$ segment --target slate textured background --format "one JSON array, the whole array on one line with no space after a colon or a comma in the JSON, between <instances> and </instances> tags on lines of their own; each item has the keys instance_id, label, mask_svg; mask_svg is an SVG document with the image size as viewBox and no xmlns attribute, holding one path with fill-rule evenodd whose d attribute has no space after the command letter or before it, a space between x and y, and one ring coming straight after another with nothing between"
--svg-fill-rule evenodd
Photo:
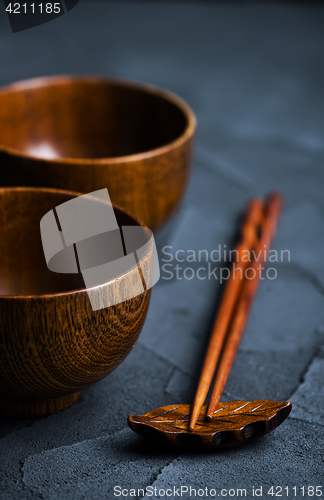
<instances>
[{"instance_id":1,"label":"slate textured background","mask_svg":"<svg viewBox=\"0 0 324 500\"><path fill-rule=\"evenodd\" d=\"M165 450L149 445L127 428L127 414L142 413L166 404L191 402L220 288L216 280L165 280L166 272L154 290L148 318L139 341L130 356L111 376L84 392L80 400L69 409L44 419L20 421L0 420L0 498L4 500L113 499L113 486L140 488L150 485L162 488L187 484L193 487L247 488L247 498L251 498L252 487L323 485L324 363L324 202L323 79L324 13L322 6L277 4L190 2L98 2L83 1L70 13L55 21L31 30L13 35L4 12L0 12L0 84L39 75L74 73L95 73L148 81L175 91L190 103L198 117L197 149L193 174L186 197L178 214L157 236L159 248L169 244L175 249L213 250L220 244L230 245L239 215L247 200L254 195L263 195L272 188L282 190L286 199L286 207L274 248L291 250L291 262L277 263L278 279L261 283L246 332L222 399L252 399L263 398L293 401L293 411L287 421L271 434L243 448L219 453L195 453ZM185 264L190 267L207 266L207 263Z\"/></svg>"}]
</instances>

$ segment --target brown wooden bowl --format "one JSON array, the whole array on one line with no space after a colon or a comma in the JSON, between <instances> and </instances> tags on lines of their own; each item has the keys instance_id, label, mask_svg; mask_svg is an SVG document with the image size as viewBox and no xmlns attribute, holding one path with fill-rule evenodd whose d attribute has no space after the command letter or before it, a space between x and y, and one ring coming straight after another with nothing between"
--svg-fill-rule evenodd
<instances>
[{"instance_id":1,"label":"brown wooden bowl","mask_svg":"<svg viewBox=\"0 0 324 500\"><path fill-rule=\"evenodd\" d=\"M93 311L80 274L59 274L49 271L46 265L40 234L40 219L50 210L79 194L52 189L28 188L1 188L0 193L0 416L15 417L32 417L50 414L71 405L80 396L80 391L106 376L122 362L134 345L143 326L149 305L150 291L145 288L145 292L134 298L105 309ZM151 254L149 248L140 263L114 281L95 288L100 294L117 293L122 301L124 291L135 285L139 265L146 270ZM139 224L123 210L115 208L118 224L125 226ZM118 289L113 288L116 282L120 283Z\"/></svg>"},{"instance_id":2,"label":"brown wooden bowl","mask_svg":"<svg viewBox=\"0 0 324 500\"><path fill-rule=\"evenodd\" d=\"M192 161L193 141L196 125L195 116L187 104L174 94L150 85L95 77L75 77L64 76L40 78L19 82L0 89L0 162L4 166L0 181L2 186L24 185L61 188L86 193L107 187L113 203L122 207L141 220L153 230L161 226L175 210L181 199L188 181Z\"/></svg>"}]
</instances>

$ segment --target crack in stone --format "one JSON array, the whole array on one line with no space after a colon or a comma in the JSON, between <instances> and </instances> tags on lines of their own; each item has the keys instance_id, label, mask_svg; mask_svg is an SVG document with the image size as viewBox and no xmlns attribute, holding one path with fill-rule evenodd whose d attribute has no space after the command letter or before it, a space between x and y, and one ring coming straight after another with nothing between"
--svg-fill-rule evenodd
<instances>
[{"instance_id":1,"label":"crack in stone","mask_svg":"<svg viewBox=\"0 0 324 500\"><path fill-rule=\"evenodd\" d=\"M172 371L169 378L168 379L167 383L165 385L165 392L168 394L172 395L172 394L168 392L168 389L171 382L173 378L176 374L178 369L176 368L178 367L173 367Z\"/></svg>"},{"instance_id":2,"label":"crack in stone","mask_svg":"<svg viewBox=\"0 0 324 500\"><path fill-rule=\"evenodd\" d=\"M23 492L28 492L33 495L33 499L37 500L44 500L44 498L42 494L33 490L25 484L24 479L24 464L25 460L30 457L25 457L25 459L19 461L20 470L19 468L21 478L20 483L19 485ZM33 456L37 456L35 455L31 455L31 457Z\"/></svg>"},{"instance_id":3,"label":"crack in stone","mask_svg":"<svg viewBox=\"0 0 324 500\"><path fill-rule=\"evenodd\" d=\"M310 368L316 357L318 357L318 355L321 349L321 345L319 345L314 347L314 352L312 357L310 358L309 363L308 363L300 377L300 382L297 389L296 389L292 395L293 396L300 386L301 385L305 382L305 379Z\"/></svg>"},{"instance_id":4,"label":"crack in stone","mask_svg":"<svg viewBox=\"0 0 324 500\"><path fill-rule=\"evenodd\" d=\"M307 376L310 371L312 366L316 359L323 358L320 354L323 348L321 344L314 350L314 353L304 371L300 379L300 383L293 393L290 396L289 400L293 400L295 395L296 395L297 402L292 402L297 404L297 413L299 409L305 415L297 416L293 413L288 417L294 420L302 422L309 424L324 426L324 422L316 419L316 423L311 421L307 418L307 414L310 414L312 417L312 411L309 412L307 406L305 407L302 403L301 406L298 402L298 392L302 385L306 383Z\"/></svg>"},{"instance_id":5,"label":"crack in stone","mask_svg":"<svg viewBox=\"0 0 324 500\"><path fill-rule=\"evenodd\" d=\"M23 425L17 429L13 429L8 432L1 437L0 438L0 442L7 437L16 432L18 432L24 429L26 429L30 428L36 423L39 421L39 417L38 419L34 421L27 424L24 422L22 422ZM1 426L1 421L3 421L3 419L0 419L0 424ZM46 417L41 417L44 418L48 418Z\"/></svg>"},{"instance_id":6,"label":"crack in stone","mask_svg":"<svg viewBox=\"0 0 324 500\"><path fill-rule=\"evenodd\" d=\"M287 418L294 420L295 421L299 421L305 423L309 425L321 425L319 426L324 427L324 421L323 423L319 422L314 423L309 421L309 420L291 415Z\"/></svg>"},{"instance_id":7,"label":"crack in stone","mask_svg":"<svg viewBox=\"0 0 324 500\"><path fill-rule=\"evenodd\" d=\"M305 368L300 376L300 381L298 385L294 391L291 394L290 399L297 392L299 388L305 381L306 375L315 359L315 358L319 356L320 352L324 346L323 344L324 336L323 323L321 323L313 330L312 334L316 334L317 331L323 338L319 338L319 341L317 345L314 345L314 349L313 354L310 358L309 361L305 367Z\"/></svg>"},{"instance_id":8,"label":"crack in stone","mask_svg":"<svg viewBox=\"0 0 324 500\"><path fill-rule=\"evenodd\" d=\"M89 443L107 439L109 437L111 438L117 436L117 435L129 430L128 426L112 434L107 434L99 436L94 438L78 441L69 445L64 445L52 448L46 449L45 449L39 453L34 454L26 456L23 460L20 461L22 472L22 476L23 476L23 472L23 468L25 464L25 461L31 458L39 457L40 456L45 453L50 453L54 452L58 450L68 449L81 445L85 443ZM24 481L23 477L22 478L23 483Z\"/></svg>"},{"instance_id":9,"label":"crack in stone","mask_svg":"<svg viewBox=\"0 0 324 500\"><path fill-rule=\"evenodd\" d=\"M155 355L156 355L156 357L164 362L167 361L171 366L171 367L180 371L185 375L190 376L195 376L190 372L185 370L181 367L177 365L167 357L160 354L150 347L148 346L139 338L139 339L136 344L140 344L143 348L144 347L149 351ZM167 386L171 380L172 376L171 376L166 385Z\"/></svg>"},{"instance_id":10,"label":"crack in stone","mask_svg":"<svg viewBox=\"0 0 324 500\"><path fill-rule=\"evenodd\" d=\"M1 441L6 439L13 434L18 433L25 430L25 429L29 429L36 425L40 423L40 421L48 419L55 416L57 414L53 413L55 414L50 414L41 418L38 418L31 424L8 433L0 439L0 443L2 442ZM42 451L47 451L72 446L76 444L101 438L101 437L110 436L114 436L120 432L128 428L124 426L124 428L111 434L109 434L109 432L91 439L86 439L82 441L78 441L74 442L70 445L66 445L60 446L56 448L50 448ZM26 455L25 459L26 459L30 456L34 456L35 455L30 455L27 457Z\"/></svg>"},{"instance_id":11,"label":"crack in stone","mask_svg":"<svg viewBox=\"0 0 324 500\"><path fill-rule=\"evenodd\" d=\"M30 463L28 464L31 460L36 460L36 465L34 465L34 470L37 470L37 463L42 463L48 459L48 454L50 454L58 452L58 457L70 454L74 460L77 453L84 448L90 450L101 446L100 442L111 442L110 438L117 437L117 441L126 442L125 436L129 433L135 436L130 430L129 428L125 428L111 435L105 436L101 436L97 438L85 440L71 445L57 447L50 450L45 450L40 453L38 453L31 455L20 462L22 473L22 487L27 491L37 494L37 498L41 498L42 492L36 490L42 486L42 482L40 480L38 486L31 483L30 480ZM145 480L149 483L154 484L156 480L166 467L179 457L180 452L177 454L173 453L173 458L165 462L165 466L160 467L157 472L154 472ZM125 457L122 456L118 456L116 461L113 461L112 466L112 470L119 468L120 464L125 464ZM85 482L91 475L91 471L83 470L81 472L85 478ZM145 490L149 485L145 485L138 486L137 489ZM25 467L27 467L27 479L25 476ZM136 499L144 497L137 495ZM50 462L55 462L55 457L53 461L51 458ZM118 449L113 449L113 454ZM71 483L72 485L74 479L72 477ZM74 447L76 451L72 451Z\"/></svg>"},{"instance_id":12,"label":"crack in stone","mask_svg":"<svg viewBox=\"0 0 324 500\"><path fill-rule=\"evenodd\" d=\"M299 263L295 262L290 262L289 265L290 267L295 269L300 272L300 274L306 278L320 294L324 297L324 287L321 281L311 271ZM283 263L283 265L287 266L287 263Z\"/></svg>"},{"instance_id":13,"label":"crack in stone","mask_svg":"<svg viewBox=\"0 0 324 500\"><path fill-rule=\"evenodd\" d=\"M153 487L154 483L157 481L158 477L162 474L165 469L171 465L183 455L180 452L178 456L174 458L168 463L157 472L159 473L154 474L150 483L151 484L147 484L144 488L144 492L148 487ZM145 500L146 496L142 497L137 496L136 499L137 500L141 500L143 497Z\"/></svg>"},{"instance_id":14,"label":"crack in stone","mask_svg":"<svg viewBox=\"0 0 324 500\"><path fill-rule=\"evenodd\" d=\"M289 397L289 401L299 389L301 385L305 382L305 379L310 368L315 359L318 355L321 350L322 342L320 338L319 343L319 344L314 346L314 350L313 353L304 369L300 376L299 381L299 383L293 391ZM319 331L320 325L313 330L313 334Z\"/></svg>"},{"instance_id":15,"label":"crack in stone","mask_svg":"<svg viewBox=\"0 0 324 500\"><path fill-rule=\"evenodd\" d=\"M227 182L232 186L240 190L245 194L250 194L253 183L250 178L246 176L244 170L242 174L242 172L231 165L231 164L220 158L217 158L207 147L197 146L196 151L196 162L208 167L214 174L223 180Z\"/></svg>"},{"instance_id":16,"label":"crack in stone","mask_svg":"<svg viewBox=\"0 0 324 500\"><path fill-rule=\"evenodd\" d=\"M305 382L305 378L307 374L307 373L311 366L313 362L316 357L318 352L318 349L315 345L313 354L310 358L308 362L300 376L298 385L295 388L291 394L289 398L289 401L299 389L300 386Z\"/></svg>"}]
</instances>

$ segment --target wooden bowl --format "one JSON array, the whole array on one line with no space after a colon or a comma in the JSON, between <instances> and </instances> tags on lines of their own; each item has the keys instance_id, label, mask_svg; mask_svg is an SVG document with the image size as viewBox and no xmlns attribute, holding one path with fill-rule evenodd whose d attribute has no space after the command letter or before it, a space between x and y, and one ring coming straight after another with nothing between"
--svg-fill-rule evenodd
<instances>
[{"instance_id":1,"label":"wooden bowl","mask_svg":"<svg viewBox=\"0 0 324 500\"><path fill-rule=\"evenodd\" d=\"M67 77L39 78L20 82L0 89L0 163L6 165L0 181L2 186L23 185L61 188L86 193L107 187L113 203L122 207L141 220L152 230L161 226L175 210L181 199L188 181L192 161L193 141L196 125L194 114L186 103L173 94L150 85L93 77Z\"/></svg>"},{"instance_id":2,"label":"wooden bowl","mask_svg":"<svg viewBox=\"0 0 324 500\"><path fill-rule=\"evenodd\" d=\"M60 190L33 188L0 188L0 416L13 417L32 417L50 414L69 406L79 397L80 391L106 376L122 362L134 345L142 329L149 305L150 291L146 289L141 295L114 306L94 312L80 274L59 274L49 271L46 265L40 234L40 220L49 210L79 194ZM123 301L123 291L133 287L138 277L138 266L149 266L150 252L150 248L139 264L118 279L95 288L95 292L107 293L116 282L120 283L117 292ZM139 225L132 217L122 210L114 208L119 225Z\"/></svg>"}]
</instances>

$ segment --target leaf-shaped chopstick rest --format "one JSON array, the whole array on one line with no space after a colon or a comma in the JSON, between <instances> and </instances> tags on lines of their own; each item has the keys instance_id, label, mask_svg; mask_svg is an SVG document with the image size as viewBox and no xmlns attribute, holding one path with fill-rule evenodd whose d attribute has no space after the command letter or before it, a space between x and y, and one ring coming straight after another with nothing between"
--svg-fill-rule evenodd
<instances>
[{"instance_id":1,"label":"leaf-shaped chopstick rest","mask_svg":"<svg viewBox=\"0 0 324 500\"><path fill-rule=\"evenodd\" d=\"M260 278L257 273L258 260L252 259L251 266L255 273L251 279L246 276L237 282L233 270L222 300L221 307L213 329L193 406L187 405L166 406L152 411L142 416L129 416L128 421L130 428L145 437L176 445L197 449L202 448L219 449L233 447L249 442L271 431L283 422L291 411L291 404L287 402L275 402L266 400L245 402L237 401L218 403L232 366L248 317ZM242 263L241 254L248 248L268 255L270 244L274 236L282 207L282 196L277 193L271 193L264 202L256 198L250 202L241 226L242 240L238 246L238 264ZM218 363L219 365L208 409L207 406L202 407ZM267 259L263 256L262 263Z\"/></svg>"},{"instance_id":2,"label":"leaf-shaped chopstick rest","mask_svg":"<svg viewBox=\"0 0 324 500\"><path fill-rule=\"evenodd\" d=\"M233 447L247 443L271 431L280 425L287 417L291 410L291 403L260 400L248 402L240 401L222 402L217 404L211 422L205 419L207 404L202 407L194 432L188 432L188 426L190 415L191 405L172 405L159 408L142 415L133 415L128 417L128 423L131 429L142 436L151 440L181 446L186 448L203 449L219 449Z\"/></svg>"}]
</instances>

